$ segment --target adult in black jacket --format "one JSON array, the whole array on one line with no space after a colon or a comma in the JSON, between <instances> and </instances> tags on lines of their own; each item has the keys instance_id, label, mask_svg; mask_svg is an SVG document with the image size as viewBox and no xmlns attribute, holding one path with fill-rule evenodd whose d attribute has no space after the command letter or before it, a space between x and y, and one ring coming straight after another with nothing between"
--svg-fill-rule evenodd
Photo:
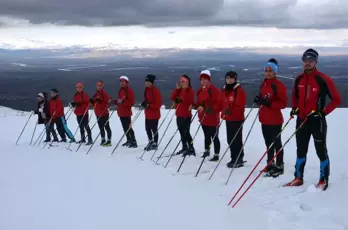
<instances>
[{"instance_id":1,"label":"adult in black jacket","mask_svg":"<svg viewBox=\"0 0 348 230\"><path fill-rule=\"evenodd\" d=\"M49 110L49 104L47 99L48 97L46 92L42 92L37 95L37 110L34 111L34 113L38 115L38 124L44 124L46 127L46 140L43 142L50 142L51 140L51 135L49 134L52 134L54 143L55 142L58 142L57 134L56 133L53 127L53 126L48 125L49 121L50 121Z\"/></svg>"}]
</instances>

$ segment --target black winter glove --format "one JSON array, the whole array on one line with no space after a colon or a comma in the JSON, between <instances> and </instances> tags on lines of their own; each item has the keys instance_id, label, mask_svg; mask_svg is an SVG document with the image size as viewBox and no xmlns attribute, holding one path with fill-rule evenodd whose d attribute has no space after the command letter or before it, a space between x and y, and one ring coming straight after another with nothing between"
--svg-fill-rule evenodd
<instances>
[{"instance_id":1,"label":"black winter glove","mask_svg":"<svg viewBox=\"0 0 348 230\"><path fill-rule=\"evenodd\" d=\"M76 107L76 105L78 104L73 101L70 102L71 107Z\"/></svg>"},{"instance_id":2,"label":"black winter glove","mask_svg":"<svg viewBox=\"0 0 348 230\"><path fill-rule=\"evenodd\" d=\"M142 107L146 109L147 108L149 107L149 103L147 101L143 101L141 104Z\"/></svg>"},{"instance_id":3,"label":"black winter glove","mask_svg":"<svg viewBox=\"0 0 348 230\"><path fill-rule=\"evenodd\" d=\"M178 104L182 102L182 99L180 97L176 97L175 99L175 103Z\"/></svg>"},{"instance_id":4,"label":"black winter glove","mask_svg":"<svg viewBox=\"0 0 348 230\"><path fill-rule=\"evenodd\" d=\"M227 108L224 112L223 114L226 115L230 116L232 114L229 108Z\"/></svg>"},{"instance_id":5,"label":"black winter glove","mask_svg":"<svg viewBox=\"0 0 348 230\"><path fill-rule=\"evenodd\" d=\"M96 101L98 103L102 102L101 101L100 98L96 98L95 102Z\"/></svg>"},{"instance_id":6,"label":"black winter glove","mask_svg":"<svg viewBox=\"0 0 348 230\"><path fill-rule=\"evenodd\" d=\"M257 95L254 99L254 102L259 105L264 105L262 106L270 107L270 103L271 104L269 100L266 98L261 98L258 96Z\"/></svg>"},{"instance_id":7,"label":"black winter glove","mask_svg":"<svg viewBox=\"0 0 348 230\"><path fill-rule=\"evenodd\" d=\"M296 115L298 115L298 108L294 109L293 108L290 112L290 116L293 117Z\"/></svg>"},{"instance_id":8,"label":"black winter glove","mask_svg":"<svg viewBox=\"0 0 348 230\"><path fill-rule=\"evenodd\" d=\"M89 101L91 104L94 104L94 99L92 98L90 98Z\"/></svg>"},{"instance_id":9,"label":"black winter glove","mask_svg":"<svg viewBox=\"0 0 348 230\"><path fill-rule=\"evenodd\" d=\"M34 110L34 112L33 110L34 114L38 114L39 112L39 110Z\"/></svg>"}]
</instances>

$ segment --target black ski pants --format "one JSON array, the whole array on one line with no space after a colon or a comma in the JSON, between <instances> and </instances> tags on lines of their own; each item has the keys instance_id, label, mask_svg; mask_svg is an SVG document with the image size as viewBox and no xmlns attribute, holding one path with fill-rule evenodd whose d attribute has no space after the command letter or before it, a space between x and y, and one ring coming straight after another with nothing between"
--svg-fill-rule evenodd
<instances>
[{"instance_id":1,"label":"black ski pants","mask_svg":"<svg viewBox=\"0 0 348 230\"><path fill-rule=\"evenodd\" d=\"M58 132L62 140L66 140L66 136L68 136L69 139L73 139L73 135L69 128L68 128L66 120L64 116L57 118L54 120L54 124L56 125Z\"/></svg>"},{"instance_id":2,"label":"black ski pants","mask_svg":"<svg viewBox=\"0 0 348 230\"><path fill-rule=\"evenodd\" d=\"M149 141L153 141L152 140L156 143L158 143L158 119L146 119L145 121L145 125L146 131L148 138Z\"/></svg>"},{"instance_id":3,"label":"black ski pants","mask_svg":"<svg viewBox=\"0 0 348 230\"><path fill-rule=\"evenodd\" d=\"M208 126L202 125L203 133L204 131L205 141L205 150L208 151L210 150L210 146L212 142L212 140L216 132L217 132L217 133L213 141L214 143L214 152L217 156L220 152L220 141L218 136L218 126Z\"/></svg>"},{"instance_id":4,"label":"black ski pants","mask_svg":"<svg viewBox=\"0 0 348 230\"><path fill-rule=\"evenodd\" d=\"M46 140L51 140L51 133L52 135L54 140L58 140L57 134L54 128L54 124L51 120L50 124L48 120L46 123L45 121L46 131Z\"/></svg>"},{"instance_id":5,"label":"black ski pants","mask_svg":"<svg viewBox=\"0 0 348 230\"><path fill-rule=\"evenodd\" d=\"M282 149L279 153L276 158L276 163L280 165L283 164L283 158L284 152L282 148L281 134L277 137L277 135L281 132L282 126L282 124L278 125L266 125L262 124L262 131L266 147L270 150L267 153L267 162L269 162L280 149ZM273 142L275 142L274 143L271 148L269 148Z\"/></svg>"},{"instance_id":6,"label":"black ski pants","mask_svg":"<svg viewBox=\"0 0 348 230\"><path fill-rule=\"evenodd\" d=\"M131 118L130 116L128 117L120 117L120 120L125 134L127 132L126 136L127 140L127 142L134 142L136 141L135 134L133 128L131 128L129 129L130 126L131 124ZM128 128L129 130L128 132Z\"/></svg>"},{"instance_id":7,"label":"black ski pants","mask_svg":"<svg viewBox=\"0 0 348 230\"><path fill-rule=\"evenodd\" d=\"M105 140L105 130L107 133L107 137L109 141L111 141L112 133L112 132L110 128L109 119L109 115L105 115L107 116L97 117L98 121L98 126L100 130L100 135L102 140Z\"/></svg>"},{"instance_id":8,"label":"black ski pants","mask_svg":"<svg viewBox=\"0 0 348 230\"><path fill-rule=\"evenodd\" d=\"M234 163L237 159L238 155L239 155L238 161L242 161L244 157L243 141L242 139L243 135L243 131L242 127L243 121L226 121L226 125L227 141L230 146L231 159ZM234 140L232 139L235 138Z\"/></svg>"},{"instance_id":9,"label":"black ski pants","mask_svg":"<svg viewBox=\"0 0 348 230\"><path fill-rule=\"evenodd\" d=\"M77 116L77 121L79 125L80 133L82 142L83 141L85 141L85 130L86 130L89 142L90 141L92 141L91 128L90 130L89 123L89 119L87 114L86 113L84 117L83 115Z\"/></svg>"},{"instance_id":10,"label":"black ski pants","mask_svg":"<svg viewBox=\"0 0 348 230\"><path fill-rule=\"evenodd\" d=\"M176 122L177 122L177 126L180 133L182 145L182 148L185 149L193 148L192 137L190 133L191 117L177 117Z\"/></svg>"},{"instance_id":11,"label":"black ski pants","mask_svg":"<svg viewBox=\"0 0 348 230\"><path fill-rule=\"evenodd\" d=\"M328 179L330 172L330 166L329 159L327 151L326 139L327 133L327 123L325 117L316 117L309 118L304 124L302 119L298 118L296 124L296 129L298 129L303 122L303 126L298 130L296 134L297 154L297 159L295 167L295 177L303 178L304 170L306 162L306 158L308 150L310 138L313 136L315 149L317 155L320 160L320 179Z\"/></svg>"}]
</instances>

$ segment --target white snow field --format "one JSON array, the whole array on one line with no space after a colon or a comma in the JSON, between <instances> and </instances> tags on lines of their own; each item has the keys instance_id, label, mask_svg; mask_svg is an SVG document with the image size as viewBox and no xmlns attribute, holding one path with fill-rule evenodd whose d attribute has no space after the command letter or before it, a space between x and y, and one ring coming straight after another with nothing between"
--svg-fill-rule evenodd
<instances>
[{"instance_id":1,"label":"white snow field","mask_svg":"<svg viewBox=\"0 0 348 230\"><path fill-rule=\"evenodd\" d=\"M212 179L207 179L216 163L205 163L200 174L195 179L194 175L200 163L203 150L203 133L200 129L194 145L198 156L187 158L179 174L175 174L182 158L178 156L173 157L167 168L161 166L167 162L168 157L161 159L159 166L149 160L153 152L146 153L143 161L138 159L147 143L143 113L134 124L139 149L130 149L120 146L113 156L109 155L123 133L119 119L115 112L110 121L113 133L113 147L101 147L98 140L90 153L86 156L87 146L83 146L76 152L77 144L71 144L72 152L65 148L70 144L60 144L60 146L42 149L43 145L31 147L29 144L37 117L32 117L17 146L15 143L29 115L2 107L0 113L0 229L6 230L13 229L58 229L62 230L89 229L147 229L156 230L175 229L182 230L201 229L218 230L222 229L275 230L348 230L348 121L348 109L339 108L328 116L328 148L331 164L331 173L329 189L325 191L319 191L314 188L319 176L319 162L311 139L305 171L305 182L302 187L286 188L281 186L293 179L294 165L296 158L295 138L285 148L285 174L275 179L261 177L234 209L227 205L229 201L266 149L262 137L260 124L257 120L245 147L246 167L235 169L227 186L225 182L230 171L225 165L229 160L229 151ZM175 116L156 154L158 156L176 129ZM219 135L222 144L221 155L227 147L225 124L223 123ZM243 132L245 138L257 112L255 108L246 122ZM294 130L295 119L290 122L282 137L283 144ZM74 134L77 127L76 119L73 114L67 123ZM164 155L170 154L180 138L177 134ZM249 181L249 183L266 164L264 159ZM171 117L170 114L159 132L160 138ZM197 117L191 129L192 136L198 127ZM36 138L43 128L41 124L36 132ZM99 132L96 127L93 131L94 139ZM284 113L285 121L288 117L289 108ZM162 121L168 110L162 110ZM90 126L95 122L94 113ZM77 132L77 141L81 137Z\"/></svg>"}]
</instances>

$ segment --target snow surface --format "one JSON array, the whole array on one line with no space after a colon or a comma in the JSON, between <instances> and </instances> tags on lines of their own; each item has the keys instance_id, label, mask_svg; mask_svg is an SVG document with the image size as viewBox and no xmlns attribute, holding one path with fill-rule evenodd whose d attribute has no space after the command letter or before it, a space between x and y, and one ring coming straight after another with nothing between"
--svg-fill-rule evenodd
<instances>
[{"instance_id":1,"label":"snow surface","mask_svg":"<svg viewBox=\"0 0 348 230\"><path fill-rule=\"evenodd\" d=\"M37 117L31 119L17 146L15 143L28 117L28 113L23 114L0 106L0 229L158 229L207 229L218 230L222 229L299 230L319 229L326 230L348 230L348 185L347 152L348 109L338 109L328 116L328 150L331 162L330 186L326 192L318 192L314 187L319 175L319 162L311 139L305 173L305 185L297 188L282 188L283 184L293 179L294 164L296 159L296 151L294 138L285 148L285 174L275 179L261 177L234 209L226 205L265 150L260 125L258 120L245 146L245 158L247 162L244 168L235 169L227 187L225 183L229 170L225 165L229 159L228 154L211 180L206 180L211 174L204 171L212 170L216 163L207 163L203 165L202 172L196 179L194 175L202 158L188 158L182 168L180 174L175 174L182 158L175 155L166 169L149 161L153 152L146 153L143 162L137 159L147 142L144 126L144 118L142 114L134 125L139 148L135 150L119 147L113 156L108 156L122 135L121 127L118 117L114 114L110 122L113 132L113 148L99 147L99 139L89 155L85 154L88 148L84 146L76 153L76 144L71 145L72 151L66 150L68 144L42 149L43 143L39 146L28 146ZM176 130L175 117L156 155L158 156ZM201 129L194 144L199 157L203 151L203 134ZM283 144L294 130L295 121L291 121L282 138ZM220 134L222 146L221 155L227 148L224 122ZM255 109L246 123L243 132L245 137L256 114ZM74 114L67 122L73 133L77 130L77 124ZM163 155L169 155L179 139L178 134ZM192 134L197 130L198 123L196 118L191 129ZM170 118L171 113L160 130L160 138ZM288 118L289 110L285 109L283 117ZM159 161L163 164L168 160L167 156ZM162 109L162 119L168 111ZM96 137L98 131L96 127L92 133ZM39 126L35 136L44 128ZM93 114L91 125L96 121ZM257 174L263 163L253 175Z\"/></svg>"}]
</instances>

